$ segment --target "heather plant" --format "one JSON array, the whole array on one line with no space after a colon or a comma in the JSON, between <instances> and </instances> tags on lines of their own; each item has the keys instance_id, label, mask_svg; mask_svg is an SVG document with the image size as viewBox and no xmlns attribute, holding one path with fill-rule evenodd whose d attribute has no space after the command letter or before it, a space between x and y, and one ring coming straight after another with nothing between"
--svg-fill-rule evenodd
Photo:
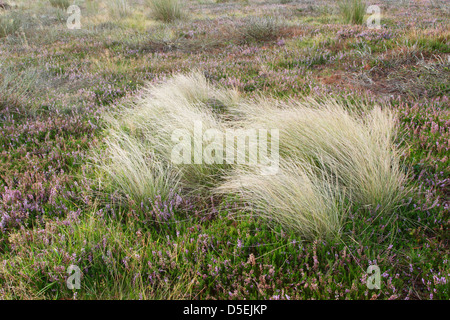
<instances>
[{"instance_id":1,"label":"heather plant","mask_svg":"<svg viewBox=\"0 0 450 320\"><path fill-rule=\"evenodd\" d=\"M432 7L435 8L442 10L444 12L449 13L450 11L450 6L448 2L444 0L430 0L431 4Z\"/></svg>"},{"instance_id":2,"label":"heather plant","mask_svg":"<svg viewBox=\"0 0 450 320\"><path fill-rule=\"evenodd\" d=\"M345 23L357 24L360 25L363 23L364 17L366 13L366 8L367 6L364 0L341 0L339 3L340 12L343 18Z\"/></svg>"},{"instance_id":3,"label":"heather plant","mask_svg":"<svg viewBox=\"0 0 450 320\"><path fill-rule=\"evenodd\" d=\"M146 0L147 4L151 8L152 14L155 19L164 21L165 22L172 22L184 18L186 14L184 6L180 0Z\"/></svg>"}]
</instances>

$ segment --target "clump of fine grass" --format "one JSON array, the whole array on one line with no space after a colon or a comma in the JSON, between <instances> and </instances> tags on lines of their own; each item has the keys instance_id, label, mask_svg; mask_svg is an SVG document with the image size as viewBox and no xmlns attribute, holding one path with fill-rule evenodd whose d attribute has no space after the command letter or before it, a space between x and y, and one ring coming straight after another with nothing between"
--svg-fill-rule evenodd
<instances>
[{"instance_id":1,"label":"clump of fine grass","mask_svg":"<svg viewBox=\"0 0 450 320\"><path fill-rule=\"evenodd\" d=\"M13 67L5 65L5 62L0 60L0 111L7 108L12 109L20 108L22 110L24 105L27 105L29 101L29 96L28 94L37 78L37 72L33 69L20 71Z\"/></svg>"},{"instance_id":2,"label":"clump of fine grass","mask_svg":"<svg viewBox=\"0 0 450 320\"><path fill-rule=\"evenodd\" d=\"M280 34L282 29L282 25L279 20L273 17L251 17L246 20L241 32L243 37L245 41L249 42L250 41L261 42L268 41L272 41L280 37Z\"/></svg>"},{"instance_id":3,"label":"clump of fine grass","mask_svg":"<svg viewBox=\"0 0 450 320\"><path fill-rule=\"evenodd\" d=\"M99 299L185 299L189 297L196 277L197 264L190 264L191 268L185 270L176 277L166 277L149 286L148 279L149 266L159 257L154 257L150 252L156 248L152 246L144 246L148 252L132 255L131 250L135 250L136 240L143 241L142 237L136 237L137 233L142 234L130 223L125 226L112 219L102 219L94 212L85 214L78 218L76 212L69 215L65 221L48 221L44 229L38 228L28 230L24 229L14 235L11 240L17 250L5 257L10 263L1 263L0 270L2 289L0 293L0 297L13 299L41 299L58 297L58 299L88 299L94 296ZM75 297L73 291L67 288L67 272L72 260L65 257L79 257L74 264L81 269L81 289ZM181 256L182 246L174 250L170 249L172 255ZM46 255L41 253L48 251L49 241L57 247ZM53 283L54 292L47 291L49 281ZM33 241L26 241L27 234L33 236ZM21 269L21 275L17 276L17 268ZM61 263L61 257L65 258L66 263ZM33 262L40 266L33 268ZM62 234L66 235L62 238L58 238ZM148 237L145 233L144 240Z\"/></svg>"},{"instance_id":4,"label":"clump of fine grass","mask_svg":"<svg viewBox=\"0 0 450 320\"><path fill-rule=\"evenodd\" d=\"M132 10L128 2L128 0L113 0L109 5L109 9L112 16L120 18L124 18L130 16L132 12Z\"/></svg>"},{"instance_id":5,"label":"clump of fine grass","mask_svg":"<svg viewBox=\"0 0 450 320\"><path fill-rule=\"evenodd\" d=\"M130 108L124 108L118 114L107 118L110 131L105 143L106 149L100 153L101 180L110 181L116 189L136 200L151 198L161 193L166 194L179 187L186 191L210 195L212 191L239 195L259 215L281 224L287 229L294 229L305 238L328 237L339 233L347 211L351 208L371 209L384 214L394 213L408 192L406 174L401 170L400 151L395 144L396 136L395 117L388 109L362 106L351 108L338 101L330 99L320 100L309 98L299 101L286 102L264 98L242 101L236 91L213 87L199 71L186 75L177 75L160 85L149 86ZM207 132L226 132L228 128L251 129L278 129L280 134L279 145L280 173L261 176L260 165L251 166L224 162L207 161L204 151L206 147L217 144L223 147L225 140L209 140ZM200 151L200 163L195 159Z\"/></svg>"},{"instance_id":6,"label":"clump of fine grass","mask_svg":"<svg viewBox=\"0 0 450 320\"><path fill-rule=\"evenodd\" d=\"M179 75L158 86L151 86L146 89L142 98L136 100L133 108L123 109L118 116L108 118L110 133L106 142L106 151L107 157L101 156L100 168L104 166L105 179L115 181L118 188L121 192L138 199L154 195L157 190L174 188L180 185L186 190L194 190L198 192L215 186L217 178L226 165L221 163L205 163L203 157L201 163L196 162L196 152L203 152L205 145L218 142L203 140L203 136L207 130L217 130L222 133L225 128L219 112L214 111L214 106L219 105L223 107L233 104L237 97L237 93L212 87L201 73L193 73L188 75ZM200 125L200 135L194 132L196 125ZM196 151L193 145L202 145L201 151ZM186 146L184 150L179 150L176 146ZM157 159L158 163L155 167L151 162ZM151 187L156 180L158 187Z\"/></svg>"},{"instance_id":7,"label":"clump of fine grass","mask_svg":"<svg viewBox=\"0 0 450 320\"><path fill-rule=\"evenodd\" d=\"M333 100L318 101L310 99L288 103L279 103L269 100L260 99L256 102L241 105L236 111L245 117L243 125L247 126L276 128L280 129L280 156L285 157L289 156L300 161L306 161L321 171L325 171L330 176L334 176L346 194L351 203L359 207L372 208L385 213L392 213L405 197L408 192L406 187L407 177L401 168L400 157L401 152L395 144L396 136L395 119L391 111L377 107L371 108L360 106L361 111L356 110L350 110L340 102Z\"/></svg>"},{"instance_id":8,"label":"clump of fine grass","mask_svg":"<svg viewBox=\"0 0 450 320\"><path fill-rule=\"evenodd\" d=\"M11 8L11 6L7 3L2 0L0 0L0 9L6 10Z\"/></svg>"},{"instance_id":9,"label":"clump of fine grass","mask_svg":"<svg viewBox=\"0 0 450 320\"><path fill-rule=\"evenodd\" d=\"M160 20L166 22L172 22L184 18L186 15L185 8L180 0L147 0L147 3L151 9L152 15L155 19Z\"/></svg>"},{"instance_id":10,"label":"clump of fine grass","mask_svg":"<svg viewBox=\"0 0 450 320\"><path fill-rule=\"evenodd\" d=\"M18 12L14 11L9 11L3 14L0 14L0 38L2 38L15 33L19 30L22 25L23 19L21 15Z\"/></svg>"},{"instance_id":11,"label":"clump of fine grass","mask_svg":"<svg viewBox=\"0 0 450 320\"><path fill-rule=\"evenodd\" d=\"M449 13L450 11L450 6L448 2L449 1L441 0L430 0L430 3L432 8L436 8L441 10L446 13Z\"/></svg>"},{"instance_id":12,"label":"clump of fine grass","mask_svg":"<svg viewBox=\"0 0 450 320\"><path fill-rule=\"evenodd\" d=\"M71 4L71 1L69 0L49 0L51 5L54 7L66 10Z\"/></svg>"},{"instance_id":13,"label":"clump of fine grass","mask_svg":"<svg viewBox=\"0 0 450 320\"><path fill-rule=\"evenodd\" d=\"M282 225L284 229L297 233L304 239L331 238L336 237L341 231L346 212L344 192L334 178L324 171L319 172L309 164L294 158L281 160L278 174L272 175L262 175L249 166L237 168L227 177L227 181L217 188L215 192L229 194L236 194L247 204L250 211L267 220Z\"/></svg>"},{"instance_id":14,"label":"clump of fine grass","mask_svg":"<svg viewBox=\"0 0 450 320\"><path fill-rule=\"evenodd\" d=\"M157 196L161 197L162 200L166 200L173 191L179 189L179 173L172 168L169 163L161 161L149 148L145 148L144 143L125 133L120 131L116 132L114 130L106 141L106 151L100 151L94 156L99 165L99 178L105 189L110 190L119 190L122 195L127 195L133 198L138 203L144 202ZM105 176L105 180L101 179Z\"/></svg>"},{"instance_id":15,"label":"clump of fine grass","mask_svg":"<svg viewBox=\"0 0 450 320\"><path fill-rule=\"evenodd\" d=\"M359 25L363 24L364 18L366 12L367 6L364 0L341 0L339 3L340 12L342 16L345 23L357 24Z\"/></svg>"}]
</instances>

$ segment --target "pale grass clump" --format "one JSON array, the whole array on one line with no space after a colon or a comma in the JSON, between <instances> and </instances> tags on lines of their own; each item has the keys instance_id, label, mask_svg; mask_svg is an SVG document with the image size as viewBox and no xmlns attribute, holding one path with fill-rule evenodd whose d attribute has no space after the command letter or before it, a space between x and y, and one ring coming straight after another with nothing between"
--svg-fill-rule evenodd
<instances>
[{"instance_id":1,"label":"pale grass clump","mask_svg":"<svg viewBox=\"0 0 450 320\"><path fill-rule=\"evenodd\" d=\"M128 0L110 0L108 3L109 11L112 16L118 18L125 18L131 15L132 13L132 8L129 3Z\"/></svg>"},{"instance_id":2,"label":"pale grass clump","mask_svg":"<svg viewBox=\"0 0 450 320\"><path fill-rule=\"evenodd\" d=\"M401 151L395 145L396 133L395 118L391 111L377 107L371 108L360 106L351 111L340 102L330 99L320 102L310 99L288 103L282 103L264 99L255 102L242 104L234 111L244 117L242 125L248 126L276 128L280 129L280 157L288 156L301 161L306 161L336 178L353 204L369 208L376 208L381 211L392 213L397 207L408 192L406 187L407 177L401 168L400 157Z\"/></svg>"},{"instance_id":3,"label":"pale grass clump","mask_svg":"<svg viewBox=\"0 0 450 320\"><path fill-rule=\"evenodd\" d=\"M133 137L126 134L125 132L113 130L105 141L106 146L106 150L99 150L95 153L94 158L97 164L99 181L104 189L111 190L119 190L122 195L127 195L139 203L152 199L159 195L163 200L168 199L170 194L178 189L180 177L178 171L171 167L169 163L163 161L156 156L144 143Z\"/></svg>"},{"instance_id":4,"label":"pale grass clump","mask_svg":"<svg viewBox=\"0 0 450 320\"><path fill-rule=\"evenodd\" d=\"M447 0L430 0L430 3L432 8L436 8L441 10L446 13L450 13L450 5Z\"/></svg>"},{"instance_id":5,"label":"pale grass clump","mask_svg":"<svg viewBox=\"0 0 450 320\"><path fill-rule=\"evenodd\" d=\"M125 158L134 153L133 157L145 151L150 152L164 163L174 168L180 175L179 183L184 190L194 190L199 193L214 186L226 165L222 164L195 164L194 152L192 152L189 163L174 163L172 159L173 151L177 141L172 140L174 132L185 132L191 140L189 146L199 143L204 146L211 141L193 141L197 139L201 139L204 132L210 128L222 132L226 129L221 118L221 110L216 110L218 106L225 108L234 103L238 98L237 91L217 89L211 86L202 74L197 71L188 75L178 75L170 79L162 85L150 86L143 92L143 96L135 101L133 107L124 109L117 115L107 117L110 129L110 134L107 139L107 153L111 161L121 166L126 167L127 173L121 176L122 185L129 183L133 185L132 189L121 187L124 192L132 192L137 195L148 188L145 184L150 183L139 178L140 173L145 166L145 161L139 156L137 160L129 161ZM194 135L194 127L195 123L201 123L202 129L202 135ZM116 173L110 170L109 175L112 179L116 179ZM163 171L159 170L156 173L157 177ZM133 144L139 144L142 148L137 148ZM153 172L153 168L149 168L149 175ZM125 149L123 140L128 141Z\"/></svg>"},{"instance_id":6,"label":"pale grass clump","mask_svg":"<svg viewBox=\"0 0 450 320\"><path fill-rule=\"evenodd\" d=\"M8 11L4 13L3 14L0 10L0 38L6 37L6 36L15 34L20 28L22 26L23 22L23 18L21 14L18 13L20 12L14 11Z\"/></svg>"},{"instance_id":7,"label":"pale grass clump","mask_svg":"<svg viewBox=\"0 0 450 320\"><path fill-rule=\"evenodd\" d=\"M72 2L69 0L49 0L50 4L54 7L66 10L71 4Z\"/></svg>"},{"instance_id":8,"label":"pale grass clump","mask_svg":"<svg viewBox=\"0 0 450 320\"><path fill-rule=\"evenodd\" d=\"M277 175L262 175L249 166L236 168L227 178L225 182L214 191L220 194L235 194L246 204L249 211L269 221L282 225L285 230L290 230L300 235L305 239L332 238L338 236L341 231L346 214L345 199L345 194L334 177L324 171L319 171L309 164L294 158L289 158L280 160L280 167Z\"/></svg>"},{"instance_id":9,"label":"pale grass clump","mask_svg":"<svg viewBox=\"0 0 450 320\"><path fill-rule=\"evenodd\" d=\"M343 18L345 23L350 23L359 25L363 24L365 13L366 15L367 6L364 0L341 0L339 3L340 12Z\"/></svg>"},{"instance_id":10,"label":"pale grass clump","mask_svg":"<svg viewBox=\"0 0 450 320\"><path fill-rule=\"evenodd\" d=\"M186 14L184 6L181 0L146 0L147 4L151 8L152 14L155 19L160 20L166 22L172 22L184 18Z\"/></svg>"}]
</instances>

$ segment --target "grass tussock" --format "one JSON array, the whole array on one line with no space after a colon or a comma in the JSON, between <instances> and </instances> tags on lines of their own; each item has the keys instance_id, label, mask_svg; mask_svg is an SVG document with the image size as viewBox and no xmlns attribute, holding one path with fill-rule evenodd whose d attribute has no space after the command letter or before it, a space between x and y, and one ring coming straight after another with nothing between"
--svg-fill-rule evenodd
<instances>
[{"instance_id":1,"label":"grass tussock","mask_svg":"<svg viewBox=\"0 0 450 320\"><path fill-rule=\"evenodd\" d=\"M119 224L110 221L99 219L95 214L91 213L80 219L75 213L64 221L72 225L68 227L61 222L49 222L44 229L33 230L29 231L23 230L11 236L11 242L17 249L8 264L0 264L0 273L2 282L1 299L43 299L48 288L48 283L52 283L52 287L63 293L66 299L90 299L94 296L99 299L185 299L189 297L196 275L193 269L187 269L175 279L163 278L167 281L159 281L153 285L149 285L148 276L150 262L146 261L155 248L146 237L140 239L140 247L148 252L136 254L135 247L122 245L135 237L136 231L132 225L125 228ZM70 264L78 265L81 271L80 290L72 292L66 288L67 271ZM44 256L41 252L47 251L49 241L59 247ZM171 254L178 256L182 248L175 250L170 249ZM66 234L62 239L58 239L57 234ZM19 276L16 271L18 267L22 271ZM31 235L35 241L27 240Z\"/></svg>"},{"instance_id":2,"label":"grass tussock","mask_svg":"<svg viewBox=\"0 0 450 320\"><path fill-rule=\"evenodd\" d=\"M147 0L147 3L151 9L152 15L155 19L160 20L166 22L172 22L181 19L183 19L186 15L185 9L182 1L178 0Z\"/></svg>"},{"instance_id":3,"label":"grass tussock","mask_svg":"<svg viewBox=\"0 0 450 320\"><path fill-rule=\"evenodd\" d=\"M7 37L5 36L11 35L17 32L20 28L22 26L23 20L22 16L17 12L15 11L7 11L4 13L0 13L0 38Z\"/></svg>"},{"instance_id":4,"label":"grass tussock","mask_svg":"<svg viewBox=\"0 0 450 320\"><path fill-rule=\"evenodd\" d=\"M240 105L236 112L244 117L243 126L258 127L279 128L280 132L280 157L291 157L300 161L306 161L318 169L320 174L324 170L330 177L334 176L353 205L375 208L384 212L393 212L407 192L405 185L407 178L401 167L400 160L400 152L395 145L396 133L395 119L393 113L388 110L377 107L371 109L361 106L362 111L350 110L338 101L330 100L319 102L313 99L308 99L284 104L261 98L259 101Z\"/></svg>"},{"instance_id":5,"label":"grass tussock","mask_svg":"<svg viewBox=\"0 0 450 320\"><path fill-rule=\"evenodd\" d=\"M394 114L385 108L359 106L352 109L342 103L331 99L320 101L310 98L299 101L284 102L270 99L241 100L236 91L217 88L211 85L200 72L185 75L177 75L163 84L148 87L141 98L136 100L133 107L121 110L118 116L108 118L110 133L106 141L106 152L101 150L100 160L104 181L112 181L117 189L137 200L154 197L162 193L167 195L175 188L210 194L211 191L237 195L261 216L282 224L287 229L297 230L304 238L328 237L339 233L347 211L351 208L376 210L380 213L389 214L394 212L409 191L405 187L407 176L402 170L400 162L400 151L395 147L396 130ZM273 175L261 175L257 170L259 166L209 162L203 158L199 164L195 159L195 148L187 155L188 162L174 163L173 158L175 147L181 139L173 133L182 131L188 137L187 146L202 145L202 152L208 144L225 142L203 139L208 129L223 132L230 128L251 129L278 129L280 133L279 149L280 157L280 171ZM196 134L194 127L201 121L201 135Z\"/></svg>"},{"instance_id":6,"label":"grass tussock","mask_svg":"<svg viewBox=\"0 0 450 320\"><path fill-rule=\"evenodd\" d=\"M128 0L114 0L109 2L109 11L112 16L118 18L125 18L131 15L132 13L132 9L130 5Z\"/></svg>"},{"instance_id":7,"label":"grass tussock","mask_svg":"<svg viewBox=\"0 0 450 320\"><path fill-rule=\"evenodd\" d=\"M272 17L249 17L245 22L241 32L243 37L246 42L258 42L271 41L275 40L281 36L281 32L283 27L282 23L276 18Z\"/></svg>"},{"instance_id":8,"label":"grass tussock","mask_svg":"<svg viewBox=\"0 0 450 320\"><path fill-rule=\"evenodd\" d=\"M340 12L345 23L352 24L356 24L360 25L363 24L364 18L366 12L367 6L364 0L341 0L339 4Z\"/></svg>"},{"instance_id":9,"label":"grass tussock","mask_svg":"<svg viewBox=\"0 0 450 320\"><path fill-rule=\"evenodd\" d=\"M169 173L167 168L163 169L158 161L158 165L148 164L149 159L157 158L169 166L174 164L172 159L174 147L178 143L173 137L174 132L186 133L187 137L191 139L189 147L195 144L208 145L211 141L201 140L204 132L210 129L224 131L226 127L221 120L221 113L220 109L232 105L238 97L237 92L214 88L204 77L201 73L193 73L189 75L178 75L159 86L150 86L144 93L142 98L137 100L134 107L123 109L118 117L109 117L110 134L106 142L108 157L99 156L100 161L100 167L106 176L106 180L116 181L119 190L138 199L155 196L157 192L167 190L171 184L173 189L179 184L186 190L195 190L199 192L214 186L226 164L196 164L194 151L188 156L189 164L175 164L178 174ZM194 127L197 122L202 124L202 135L194 135ZM151 187L151 181L158 181L159 188ZM153 156L143 156L151 152Z\"/></svg>"},{"instance_id":10,"label":"grass tussock","mask_svg":"<svg viewBox=\"0 0 450 320\"><path fill-rule=\"evenodd\" d=\"M346 213L344 193L333 176L324 171L319 172L309 164L292 158L281 161L279 171L276 175L262 175L250 167L239 167L227 177L227 181L215 190L218 194L235 194L247 205L249 210L270 222L282 225L285 230L293 231L305 239L330 238L338 236L342 228Z\"/></svg>"},{"instance_id":11,"label":"grass tussock","mask_svg":"<svg viewBox=\"0 0 450 320\"><path fill-rule=\"evenodd\" d=\"M69 0L49 0L50 4L54 7L66 10L71 4L71 1Z\"/></svg>"}]
</instances>

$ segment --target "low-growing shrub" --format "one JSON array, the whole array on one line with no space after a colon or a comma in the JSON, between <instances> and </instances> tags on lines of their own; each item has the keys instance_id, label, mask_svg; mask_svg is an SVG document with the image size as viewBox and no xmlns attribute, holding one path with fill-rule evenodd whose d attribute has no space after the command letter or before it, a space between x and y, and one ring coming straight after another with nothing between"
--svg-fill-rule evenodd
<instances>
[{"instance_id":1,"label":"low-growing shrub","mask_svg":"<svg viewBox=\"0 0 450 320\"><path fill-rule=\"evenodd\" d=\"M95 156L96 161L101 164L99 174L100 179L105 189L115 191L120 191L122 195L128 195L139 204L159 196L164 200L174 191L178 190L179 180L179 173L171 168L170 163L163 161L153 154L149 148L145 148L144 143L123 132L112 132L106 142L106 151L99 151ZM105 176L104 182L100 177Z\"/></svg>"},{"instance_id":2,"label":"low-growing shrub","mask_svg":"<svg viewBox=\"0 0 450 320\"><path fill-rule=\"evenodd\" d=\"M154 272L150 268L159 257L151 253L156 248L151 244L140 247L146 250L136 254L130 254L136 247L134 241L138 232L131 223L125 227L117 221L101 218L95 213L87 213L79 216L79 212L71 212L64 221L48 221L45 228L23 229L13 236L14 248L12 252L1 257L10 263L0 263L0 299L43 299L47 298L72 299L77 297L67 286L67 273L69 265L74 264L81 270L81 288L78 292L78 299L83 300L94 296L99 299L189 299L199 265L193 264L181 271L181 264L177 264L176 276L158 278L152 283L150 274ZM177 257L181 257L181 248L173 252ZM140 237L140 241L147 239L147 233L142 233L144 238ZM47 290L50 282L54 290ZM49 252L49 242L54 248ZM21 270L20 275L16 271Z\"/></svg>"}]
</instances>

